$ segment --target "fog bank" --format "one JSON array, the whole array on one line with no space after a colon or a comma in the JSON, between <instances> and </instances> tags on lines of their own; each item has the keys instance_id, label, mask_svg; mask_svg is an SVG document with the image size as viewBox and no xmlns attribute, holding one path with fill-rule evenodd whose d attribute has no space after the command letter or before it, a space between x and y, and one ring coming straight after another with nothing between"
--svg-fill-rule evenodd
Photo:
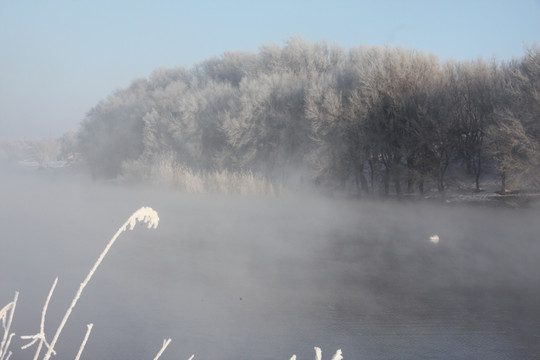
<instances>
[{"instance_id":1,"label":"fog bank","mask_svg":"<svg viewBox=\"0 0 540 360\"><path fill-rule=\"evenodd\" d=\"M58 171L11 171L0 174L1 195L0 220L2 246L0 268L0 306L12 300L14 291L21 291L13 326L18 338L11 347L18 359L32 358L32 350L20 351L19 335L32 335L38 331L42 304L56 275L60 279L46 319L46 332L49 338L87 272L118 227L140 206L150 206L158 211L161 220L157 230L148 230L141 226L122 234L86 289L57 346L59 358L74 358L88 323L95 324L83 356L87 358L154 358L164 338L173 338L162 359L187 359L193 352L199 359L266 359L313 358L313 346L321 347L325 358L341 347L346 359L414 359L425 357L452 359L481 358L499 359L536 357L540 352L537 342L540 332L538 241L538 210L526 210L381 202L375 203L286 194L276 198L189 194L148 187L93 182ZM429 242L433 234L439 235L440 243Z\"/></svg>"}]
</instances>

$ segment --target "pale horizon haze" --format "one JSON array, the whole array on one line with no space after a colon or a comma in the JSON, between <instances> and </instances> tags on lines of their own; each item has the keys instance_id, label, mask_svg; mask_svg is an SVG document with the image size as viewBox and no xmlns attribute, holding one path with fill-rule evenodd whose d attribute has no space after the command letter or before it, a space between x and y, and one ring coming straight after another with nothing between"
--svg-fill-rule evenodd
<instances>
[{"instance_id":1,"label":"pale horizon haze","mask_svg":"<svg viewBox=\"0 0 540 360\"><path fill-rule=\"evenodd\" d=\"M347 49L364 45L385 45L400 46L434 54L442 61L453 59L459 61L479 58L506 61L523 56L526 48L540 42L540 0L494 1L397 1L293 1L135 1L16 1L0 0L0 139L34 139L44 137L58 137L70 130L76 130L87 112L116 89L127 87L135 79L148 77L156 68L181 66L189 69L195 64L228 51L247 51L256 53L263 44L275 44L283 46L291 36L300 36L312 42L323 40L330 44L336 43Z\"/></svg>"}]
</instances>

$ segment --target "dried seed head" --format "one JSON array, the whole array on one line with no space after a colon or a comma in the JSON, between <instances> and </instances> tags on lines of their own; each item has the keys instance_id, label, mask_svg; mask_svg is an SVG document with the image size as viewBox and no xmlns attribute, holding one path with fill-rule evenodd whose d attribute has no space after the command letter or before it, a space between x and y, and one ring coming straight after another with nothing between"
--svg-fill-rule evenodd
<instances>
[{"instance_id":1,"label":"dried seed head","mask_svg":"<svg viewBox=\"0 0 540 360\"><path fill-rule=\"evenodd\" d=\"M147 228L157 228L159 221L159 217L156 211L149 207L141 207L141 208L131 215L131 216L128 220L127 225L129 225L129 229L132 230L138 222L142 222L147 223Z\"/></svg>"}]
</instances>

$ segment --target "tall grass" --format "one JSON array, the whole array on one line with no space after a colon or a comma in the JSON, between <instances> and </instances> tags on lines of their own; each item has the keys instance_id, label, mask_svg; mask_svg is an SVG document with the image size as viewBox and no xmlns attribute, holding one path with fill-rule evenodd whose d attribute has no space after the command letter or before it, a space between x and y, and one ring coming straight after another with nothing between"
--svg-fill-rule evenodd
<instances>
[{"instance_id":1,"label":"tall grass","mask_svg":"<svg viewBox=\"0 0 540 360\"><path fill-rule=\"evenodd\" d=\"M46 349L41 360L48 360L51 356L56 355L55 347L70 316L88 283L91 279L107 254L118 238L124 231L133 229L137 223L141 222L147 224L147 228L152 229L158 228L159 220L158 213L151 208L147 207L142 207L133 213L111 238L102 252L79 287L64 315L50 342L47 341L47 337L45 333L45 321L48 307L53 294L58 282L58 278L55 279L53 283L43 306L42 311L39 331L33 335L24 335L19 338L30 341L21 347L21 351L27 349L37 344L33 359L36 360L42 355L42 349ZM14 299L6 305L0 309L0 317L2 329L2 335L0 345L0 360L9 360L13 353L9 349L15 333L11 331L11 327L13 320L19 294L15 292ZM76 355L75 360L80 360L82 354L93 327L93 323L87 324L87 330ZM158 360L171 342L170 338L164 340L161 348L157 353L154 360ZM341 350L337 350L331 360L341 360L343 359ZM315 346L316 360L322 360L322 353L320 348ZM296 360L296 355L293 355L289 360ZM194 356L193 354L188 360L193 360Z\"/></svg>"},{"instance_id":2,"label":"tall grass","mask_svg":"<svg viewBox=\"0 0 540 360\"><path fill-rule=\"evenodd\" d=\"M128 179L141 180L191 193L208 193L237 194L249 196L254 195L260 195L275 196L279 194L281 190L281 186L274 183L262 175L249 170L240 171L218 170L209 171L195 170L189 167L175 162L172 156L165 156L153 162L143 162L139 160L123 163L123 175Z\"/></svg>"}]
</instances>

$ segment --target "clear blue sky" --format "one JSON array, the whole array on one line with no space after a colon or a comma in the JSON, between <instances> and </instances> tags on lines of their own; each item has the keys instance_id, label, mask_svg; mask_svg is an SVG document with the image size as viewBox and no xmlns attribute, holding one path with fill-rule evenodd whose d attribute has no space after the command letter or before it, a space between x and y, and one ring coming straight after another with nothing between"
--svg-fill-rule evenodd
<instances>
[{"instance_id":1,"label":"clear blue sky","mask_svg":"<svg viewBox=\"0 0 540 360\"><path fill-rule=\"evenodd\" d=\"M229 50L257 51L261 45L273 43L283 45L289 36L301 36L312 41L325 40L329 43L337 43L348 49L355 46L390 44L435 53L442 61L451 58L462 60L481 57L506 60L523 55L525 46L540 42L540 0L489 0L417 1L397 0L361 1L330 0L214 1L206 0L188 1L156 0L152 1L76 0L0 0L0 138L32 138L61 135L66 131L77 128L89 109L116 89L128 86L133 79L147 76L158 67L190 66L213 56L218 56Z\"/></svg>"}]
</instances>

